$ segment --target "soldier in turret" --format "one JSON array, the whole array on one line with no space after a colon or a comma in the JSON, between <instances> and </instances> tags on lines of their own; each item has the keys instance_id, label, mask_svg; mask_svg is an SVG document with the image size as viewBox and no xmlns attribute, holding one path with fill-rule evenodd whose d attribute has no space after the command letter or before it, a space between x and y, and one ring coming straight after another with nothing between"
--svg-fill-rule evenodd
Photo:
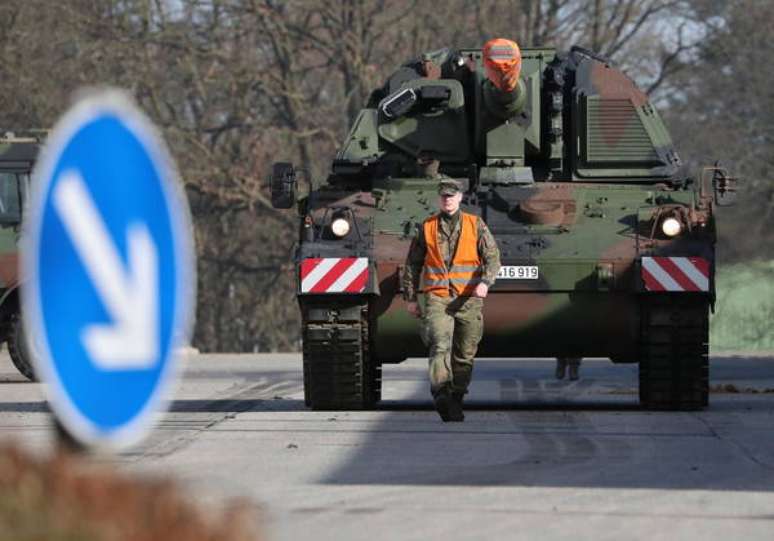
<instances>
[{"instance_id":1,"label":"soldier in turret","mask_svg":"<svg viewBox=\"0 0 774 541\"><path fill-rule=\"evenodd\" d=\"M416 173L418 177L439 179L439 160L435 159L431 153L426 151L420 151L416 160Z\"/></svg>"},{"instance_id":2,"label":"soldier in turret","mask_svg":"<svg viewBox=\"0 0 774 541\"><path fill-rule=\"evenodd\" d=\"M409 313L415 317L423 317L429 349L429 376L436 409L444 422L460 422L464 420L462 403L471 379L474 359L483 331L483 301L495 279L500 266L500 254L493 236L484 222L477 216L460 211L462 192L460 182L440 175L439 190L439 212L424 221L410 247L402 280ZM422 314L417 299L417 293L420 289L420 277L427 304Z\"/></svg>"}]
</instances>

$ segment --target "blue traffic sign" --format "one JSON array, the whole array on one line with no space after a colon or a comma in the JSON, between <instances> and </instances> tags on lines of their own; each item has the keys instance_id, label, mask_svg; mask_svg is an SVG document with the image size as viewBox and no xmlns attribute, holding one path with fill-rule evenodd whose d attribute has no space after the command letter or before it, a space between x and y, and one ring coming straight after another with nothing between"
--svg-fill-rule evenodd
<instances>
[{"instance_id":1,"label":"blue traffic sign","mask_svg":"<svg viewBox=\"0 0 774 541\"><path fill-rule=\"evenodd\" d=\"M151 124L122 92L107 91L82 100L60 120L52 132L33 175L32 195L26 216L23 250L23 316L37 373L47 385L48 398L61 424L79 441L88 445L120 447L136 442L146 433L175 372L174 359L177 348L187 343L195 281L189 211L167 149Z\"/></svg>"}]
</instances>

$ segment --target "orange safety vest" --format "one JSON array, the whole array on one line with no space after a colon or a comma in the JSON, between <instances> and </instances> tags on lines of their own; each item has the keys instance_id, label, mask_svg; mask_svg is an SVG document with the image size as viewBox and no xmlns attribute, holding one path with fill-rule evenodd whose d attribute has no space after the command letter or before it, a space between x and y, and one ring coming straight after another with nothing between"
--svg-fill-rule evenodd
<instances>
[{"instance_id":1,"label":"orange safety vest","mask_svg":"<svg viewBox=\"0 0 774 541\"><path fill-rule=\"evenodd\" d=\"M478 216L466 213L460 211L461 229L456 249L451 262L451 268L447 269L438 244L438 227L440 216L436 215L426 220L423 225L425 242L427 247L424 264L423 283L423 291L443 297L450 296L450 289L458 296L471 296L475 288L481 281L482 274L481 263L477 248L478 236Z\"/></svg>"}]
</instances>

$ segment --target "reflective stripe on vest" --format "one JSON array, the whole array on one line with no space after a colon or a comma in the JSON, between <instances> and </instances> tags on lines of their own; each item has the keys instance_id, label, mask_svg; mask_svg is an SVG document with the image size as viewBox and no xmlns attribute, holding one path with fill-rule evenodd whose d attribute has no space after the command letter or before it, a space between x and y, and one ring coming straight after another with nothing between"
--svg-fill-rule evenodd
<instances>
[{"instance_id":1,"label":"reflective stripe on vest","mask_svg":"<svg viewBox=\"0 0 774 541\"><path fill-rule=\"evenodd\" d=\"M427 249L424 263L423 282L423 291L444 297L449 295L451 289L457 296L471 296L475 288L482 280L481 262L478 253L478 216L461 212L461 230L456 249L451 262L451 268L447 269L439 247L438 236L438 227L440 216L436 215L425 221L423 225L425 242Z\"/></svg>"}]
</instances>

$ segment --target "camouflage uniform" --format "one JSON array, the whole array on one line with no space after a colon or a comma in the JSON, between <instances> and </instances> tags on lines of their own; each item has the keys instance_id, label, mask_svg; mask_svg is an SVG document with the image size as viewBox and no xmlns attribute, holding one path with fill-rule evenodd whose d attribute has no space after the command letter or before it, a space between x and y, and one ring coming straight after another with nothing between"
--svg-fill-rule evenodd
<instances>
[{"instance_id":1,"label":"camouflage uniform","mask_svg":"<svg viewBox=\"0 0 774 541\"><path fill-rule=\"evenodd\" d=\"M423 311L423 338L429 347L429 372L432 391L434 395L447 386L455 393L465 394L471 378L474 357L483 332L482 298L458 296L451 290L448 298L432 294L425 295L426 306ZM410 247L405 266L402 281L406 302L417 302L417 294L427 249L423 230L420 228ZM494 283L500 264L500 255L494 238L483 220L478 220L478 252L482 262L482 282L490 286ZM460 210L453 215L440 214L438 244L448 269L459 239L461 230Z\"/></svg>"}]
</instances>

